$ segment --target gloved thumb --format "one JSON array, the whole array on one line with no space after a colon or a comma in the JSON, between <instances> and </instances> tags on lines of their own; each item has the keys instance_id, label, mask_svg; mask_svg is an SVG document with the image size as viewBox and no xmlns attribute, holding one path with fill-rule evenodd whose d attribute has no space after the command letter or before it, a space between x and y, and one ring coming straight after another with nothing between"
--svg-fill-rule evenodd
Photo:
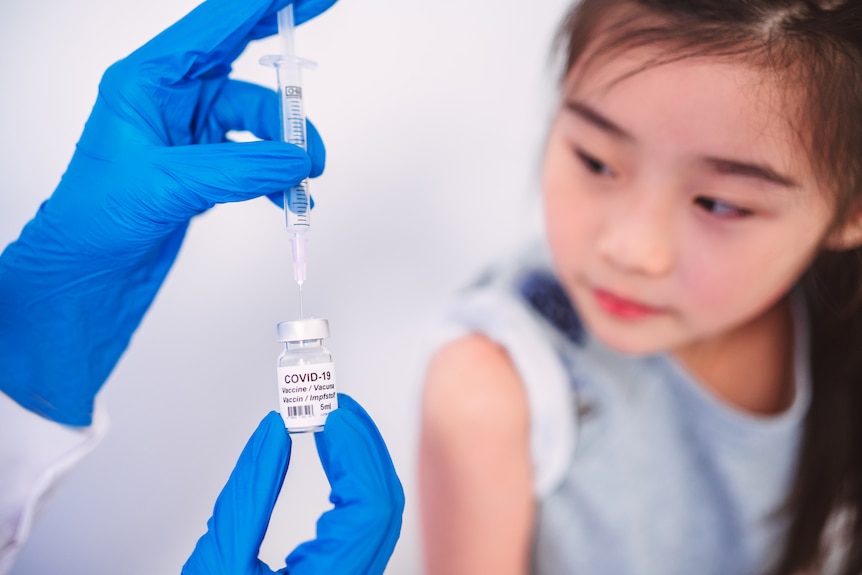
<instances>
[{"instance_id":1,"label":"gloved thumb","mask_svg":"<svg viewBox=\"0 0 862 575\"><path fill-rule=\"evenodd\" d=\"M315 435L319 456L332 488L330 499L335 508L322 515L317 524L317 538L298 546L287 558L287 572L293 575L336 573L343 575L369 575L382 574L400 535L404 502L404 493L384 441L370 417L353 399L343 393L338 395L339 408L328 415L323 432Z\"/></svg>"},{"instance_id":2,"label":"gloved thumb","mask_svg":"<svg viewBox=\"0 0 862 575\"><path fill-rule=\"evenodd\" d=\"M283 420L277 412L272 411L262 420L243 450L231 475L216 501L213 514L207 524L207 532L198 541L194 551L182 570L183 575L267 573L272 573L258 557L260 546L264 538L274 506L283 483L290 459L291 441L285 430Z\"/></svg>"}]
</instances>

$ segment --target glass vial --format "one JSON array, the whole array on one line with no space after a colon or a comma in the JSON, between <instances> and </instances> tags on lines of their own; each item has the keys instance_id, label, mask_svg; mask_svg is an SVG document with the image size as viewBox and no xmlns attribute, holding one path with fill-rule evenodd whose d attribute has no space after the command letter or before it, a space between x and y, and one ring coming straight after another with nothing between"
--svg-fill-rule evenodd
<instances>
[{"instance_id":1,"label":"glass vial","mask_svg":"<svg viewBox=\"0 0 862 575\"><path fill-rule=\"evenodd\" d=\"M323 345L323 340L330 335L328 319L311 318L277 323L278 341L285 343L285 349L278 358L277 367L280 411L288 433L298 433L322 430L328 414L337 407L336 379L332 355Z\"/></svg>"}]
</instances>

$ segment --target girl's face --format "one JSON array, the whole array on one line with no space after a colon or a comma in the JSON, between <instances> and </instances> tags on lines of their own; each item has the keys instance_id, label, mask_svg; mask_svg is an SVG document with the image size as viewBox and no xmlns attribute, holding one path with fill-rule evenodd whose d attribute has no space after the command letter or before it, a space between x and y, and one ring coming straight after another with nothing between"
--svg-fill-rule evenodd
<instances>
[{"instance_id":1,"label":"girl's face","mask_svg":"<svg viewBox=\"0 0 862 575\"><path fill-rule=\"evenodd\" d=\"M794 131L787 103L770 77L742 65L711 59L688 59L652 67L619 80L652 54L643 48L583 70L577 66L570 72L548 141L543 170L545 217L550 248L559 277L593 334L609 346L628 353L648 353L706 343L760 317L784 296L811 262L829 229L833 207L814 179L814 174Z\"/></svg>"}]
</instances>

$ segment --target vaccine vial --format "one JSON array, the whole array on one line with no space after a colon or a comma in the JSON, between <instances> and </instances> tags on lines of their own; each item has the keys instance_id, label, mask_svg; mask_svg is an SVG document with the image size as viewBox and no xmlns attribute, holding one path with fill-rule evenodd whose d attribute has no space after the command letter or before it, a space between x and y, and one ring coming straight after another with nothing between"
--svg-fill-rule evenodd
<instances>
[{"instance_id":1,"label":"vaccine vial","mask_svg":"<svg viewBox=\"0 0 862 575\"><path fill-rule=\"evenodd\" d=\"M331 353L323 345L323 340L329 337L330 333L328 320L320 318L310 318L293 321L281 322L277 324L278 341L285 343L285 349L278 358L277 368L280 411L288 433L298 433L322 430L328 414L338 407L334 363Z\"/></svg>"}]
</instances>

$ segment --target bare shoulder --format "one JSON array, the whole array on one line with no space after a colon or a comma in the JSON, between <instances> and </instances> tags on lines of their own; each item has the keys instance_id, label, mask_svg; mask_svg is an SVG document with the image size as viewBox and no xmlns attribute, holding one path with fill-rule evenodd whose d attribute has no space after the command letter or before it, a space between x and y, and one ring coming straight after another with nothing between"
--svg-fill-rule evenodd
<instances>
[{"instance_id":1,"label":"bare shoulder","mask_svg":"<svg viewBox=\"0 0 862 575\"><path fill-rule=\"evenodd\" d=\"M527 398L517 370L505 349L485 336L478 334L471 334L448 344L440 349L430 362L425 382L423 409L425 417L446 427L453 426L469 422L473 431L478 424L489 431L507 428L514 432L524 430L528 422Z\"/></svg>"},{"instance_id":2,"label":"bare shoulder","mask_svg":"<svg viewBox=\"0 0 862 575\"><path fill-rule=\"evenodd\" d=\"M488 338L480 335L470 335L442 347L430 362L424 387L419 464L419 489L426 573L430 575L473 575L477 573L494 573L498 575L523 575L528 572L534 508L529 440L529 412L525 391L517 371L507 352Z\"/></svg>"}]
</instances>

